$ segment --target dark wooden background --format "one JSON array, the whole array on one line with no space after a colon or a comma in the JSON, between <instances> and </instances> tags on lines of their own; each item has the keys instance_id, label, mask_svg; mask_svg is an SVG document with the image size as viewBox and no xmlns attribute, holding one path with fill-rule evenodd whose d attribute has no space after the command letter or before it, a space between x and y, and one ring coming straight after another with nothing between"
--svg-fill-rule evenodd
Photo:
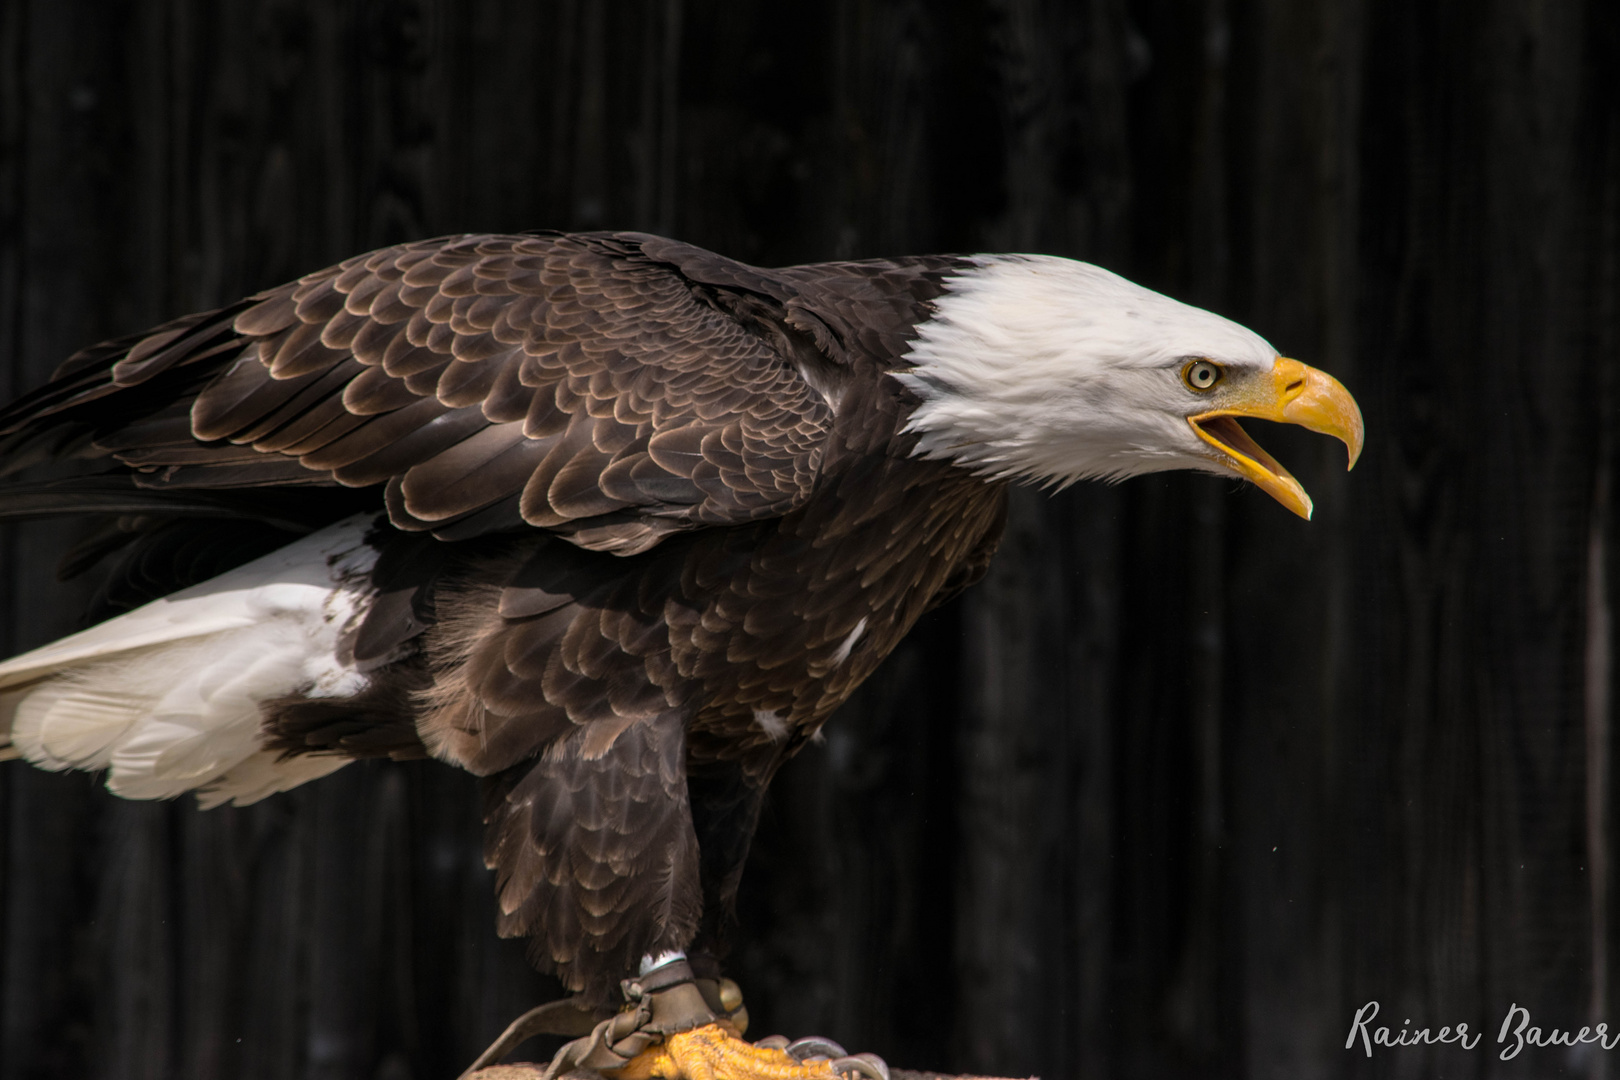
<instances>
[{"instance_id":1,"label":"dark wooden background","mask_svg":"<svg viewBox=\"0 0 1620 1080\"><path fill-rule=\"evenodd\" d=\"M1552 1028L1605 1020L1618 1029L1614 700L1616 365L1620 358L1620 10L1609 0L1084 0L229 0L7 0L0 4L0 381L17 393L82 344L221 302L382 243L457 231L618 226L664 232L760 264L945 250L1033 250L1084 257L1250 324L1284 351L1338 374L1362 402L1369 436L1361 467L1346 476L1338 444L1282 428L1259 433L1317 497L1317 521L1298 522L1260 493L1208 478L1170 477L1017 498L1003 554L985 584L923 625L777 785L744 889L745 943L736 961L759 1032L825 1033L902 1065L1064 1077L1620 1076L1620 1052L1533 1048L1502 1064L1493 1038L1511 1002ZM358 766L248 810L120 802L89 777L0 766L0 1077L448 1080L513 1014L552 991L495 935L470 778L425 764ZM4 534L0 646L20 650L71 628L83 589L50 580L67 524ZM1375 999L1385 1023L1486 1030L1477 1050L1344 1050L1353 1010Z\"/></svg>"}]
</instances>

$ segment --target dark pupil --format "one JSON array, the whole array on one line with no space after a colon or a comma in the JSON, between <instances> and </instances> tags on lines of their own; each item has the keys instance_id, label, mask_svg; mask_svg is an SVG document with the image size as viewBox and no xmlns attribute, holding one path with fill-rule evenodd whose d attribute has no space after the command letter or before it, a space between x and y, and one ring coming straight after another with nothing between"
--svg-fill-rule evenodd
<instances>
[{"instance_id":1,"label":"dark pupil","mask_svg":"<svg viewBox=\"0 0 1620 1080\"><path fill-rule=\"evenodd\" d=\"M1201 385L1206 385L1210 380L1211 376L1208 368L1200 365L1195 371L1195 382Z\"/></svg>"}]
</instances>

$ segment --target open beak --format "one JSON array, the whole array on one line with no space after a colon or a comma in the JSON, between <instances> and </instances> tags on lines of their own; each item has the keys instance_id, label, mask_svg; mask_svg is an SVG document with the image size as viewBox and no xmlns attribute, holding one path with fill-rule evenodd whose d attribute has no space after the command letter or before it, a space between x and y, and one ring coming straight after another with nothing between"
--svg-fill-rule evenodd
<instances>
[{"instance_id":1,"label":"open beak","mask_svg":"<svg viewBox=\"0 0 1620 1080\"><path fill-rule=\"evenodd\" d=\"M1350 469L1361 454L1364 427L1357 403L1339 382L1327 374L1292 359L1279 357L1270 373L1236 395L1223 398L1222 407L1187 418L1195 434L1214 450L1217 460L1232 471L1249 480L1303 518L1311 518L1312 502L1300 483L1246 434L1236 418L1244 417L1296 424L1340 439L1347 446Z\"/></svg>"}]
</instances>

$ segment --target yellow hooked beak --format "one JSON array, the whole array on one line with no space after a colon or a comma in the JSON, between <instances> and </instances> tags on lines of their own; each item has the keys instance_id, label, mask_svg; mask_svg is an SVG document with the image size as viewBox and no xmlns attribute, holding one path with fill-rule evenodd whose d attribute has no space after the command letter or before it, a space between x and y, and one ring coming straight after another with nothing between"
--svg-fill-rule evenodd
<instances>
[{"instance_id":1,"label":"yellow hooked beak","mask_svg":"<svg viewBox=\"0 0 1620 1080\"><path fill-rule=\"evenodd\" d=\"M1278 357L1271 372L1230 391L1215 393L1220 407L1187 418L1195 434L1213 449L1218 463L1249 480L1303 518L1311 518L1312 502L1300 483L1246 434L1236 421L1239 416L1300 425L1312 431L1337 437L1348 447L1349 465L1352 469L1362 450L1363 422L1357 403L1340 383L1327 374L1292 359Z\"/></svg>"}]
</instances>

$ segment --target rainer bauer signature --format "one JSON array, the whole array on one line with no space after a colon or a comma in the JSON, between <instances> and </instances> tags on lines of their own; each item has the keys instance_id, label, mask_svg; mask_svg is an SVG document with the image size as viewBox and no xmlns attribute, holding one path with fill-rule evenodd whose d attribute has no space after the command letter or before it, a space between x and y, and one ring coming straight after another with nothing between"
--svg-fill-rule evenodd
<instances>
[{"instance_id":1,"label":"rainer bauer signature","mask_svg":"<svg viewBox=\"0 0 1620 1080\"><path fill-rule=\"evenodd\" d=\"M1348 1051L1354 1049L1358 1040L1367 1057L1371 1057L1374 1045L1392 1048L1441 1044L1454 1044L1471 1051L1479 1045L1484 1032L1471 1032L1467 1023L1444 1026L1436 1031L1430 1028L1410 1029L1411 1019L1404 1020L1399 1030L1393 1032L1389 1026L1371 1027L1380 1009L1378 1001L1371 1001L1356 1011L1345 1046ZM1577 1030L1553 1028L1545 1030L1532 1024L1529 1010L1515 1003L1510 1005L1501 1025L1496 1041L1502 1048L1499 1054L1501 1060L1511 1060L1527 1047L1575 1046L1585 1044L1596 1044L1609 1051L1620 1045L1620 1032L1610 1035L1606 1022Z\"/></svg>"}]
</instances>

